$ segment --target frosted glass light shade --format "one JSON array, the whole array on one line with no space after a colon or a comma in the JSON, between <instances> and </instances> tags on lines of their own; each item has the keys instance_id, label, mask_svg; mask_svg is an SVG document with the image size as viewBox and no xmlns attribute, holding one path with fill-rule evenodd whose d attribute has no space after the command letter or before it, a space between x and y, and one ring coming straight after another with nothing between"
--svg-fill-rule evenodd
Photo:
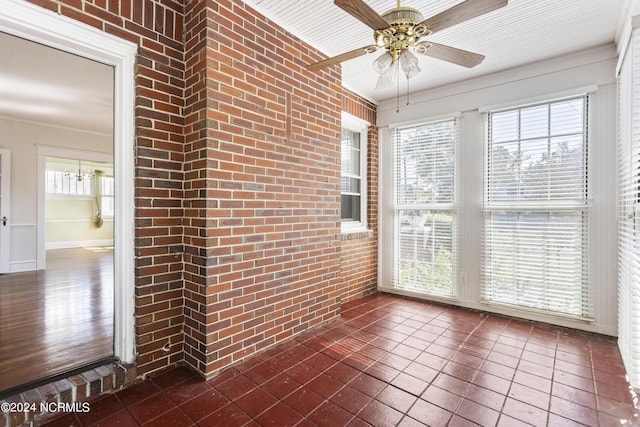
<instances>
[{"instance_id":1,"label":"frosted glass light shade","mask_svg":"<svg viewBox=\"0 0 640 427\"><path fill-rule=\"evenodd\" d=\"M390 67L393 61L392 55L388 52L385 52L381 55L374 61L373 66L374 70L382 76Z\"/></svg>"},{"instance_id":2,"label":"frosted glass light shade","mask_svg":"<svg viewBox=\"0 0 640 427\"><path fill-rule=\"evenodd\" d=\"M408 79L412 78L420 72L420 69L418 64L419 62L416 56L409 50L406 50L400 54L399 61L402 69Z\"/></svg>"},{"instance_id":3,"label":"frosted glass light shade","mask_svg":"<svg viewBox=\"0 0 640 427\"><path fill-rule=\"evenodd\" d=\"M391 64L383 74L379 78L376 86L376 90L391 87L397 78L398 70L399 67L397 62Z\"/></svg>"}]
</instances>

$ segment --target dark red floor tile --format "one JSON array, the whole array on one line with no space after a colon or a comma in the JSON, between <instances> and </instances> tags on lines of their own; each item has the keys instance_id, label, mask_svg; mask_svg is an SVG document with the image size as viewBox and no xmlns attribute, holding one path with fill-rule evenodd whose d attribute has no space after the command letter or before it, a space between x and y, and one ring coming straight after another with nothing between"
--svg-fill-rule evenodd
<instances>
[{"instance_id":1,"label":"dark red floor tile","mask_svg":"<svg viewBox=\"0 0 640 427\"><path fill-rule=\"evenodd\" d=\"M386 383L365 373L361 373L352 380L348 385L374 398L385 386L386 388Z\"/></svg>"},{"instance_id":2,"label":"dark red floor tile","mask_svg":"<svg viewBox=\"0 0 640 427\"><path fill-rule=\"evenodd\" d=\"M138 427L139 425L133 417L128 411L121 411L95 424L89 424L89 426L94 427Z\"/></svg>"},{"instance_id":3,"label":"dark red floor tile","mask_svg":"<svg viewBox=\"0 0 640 427\"><path fill-rule=\"evenodd\" d=\"M546 426L548 416L548 412L523 402L509 398L507 398L502 413L523 422L536 426Z\"/></svg>"},{"instance_id":4,"label":"dark red floor tile","mask_svg":"<svg viewBox=\"0 0 640 427\"><path fill-rule=\"evenodd\" d=\"M301 361L317 353L316 351L303 344L299 344L285 351L297 360Z\"/></svg>"},{"instance_id":5,"label":"dark red floor tile","mask_svg":"<svg viewBox=\"0 0 640 427\"><path fill-rule=\"evenodd\" d=\"M452 413L432 403L419 399L412 407L407 414L412 418L430 426L446 426L452 417Z\"/></svg>"},{"instance_id":6,"label":"dark red floor tile","mask_svg":"<svg viewBox=\"0 0 640 427\"><path fill-rule=\"evenodd\" d=\"M582 427L585 425L574 421L560 416L552 413L549 414L549 418L547 423L547 427Z\"/></svg>"},{"instance_id":7,"label":"dark red floor tile","mask_svg":"<svg viewBox=\"0 0 640 427\"><path fill-rule=\"evenodd\" d=\"M454 414L447 427L476 427L479 425L460 416Z\"/></svg>"},{"instance_id":8,"label":"dark red floor tile","mask_svg":"<svg viewBox=\"0 0 640 427\"><path fill-rule=\"evenodd\" d=\"M471 384L464 399L467 399L494 410L499 411L501 410L505 400L506 396L485 388L483 388L474 384Z\"/></svg>"},{"instance_id":9,"label":"dark red floor tile","mask_svg":"<svg viewBox=\"0 0 640 427\"><path fill-rule=\"evenodd\" d=\"M392 353L388 353L380 358L378 362L384 365L391 367L400 371L404 370L408 366L412 363L412 360L406 358Z\"/></svg>"},{"instance_id":10,"label":"dark red floor tile","mask_svg":"<svg viewBox=\"0 0 640 427\"><path fill-rule=\"evenodd\" d=\"M198 376L193 371L188 368L184 367L179 367L170 370L155 376L151 377L151 381L155 383L159 388L165 390L169 388L173 387L186 380Z\"/></svg>"},{"instance_id":11,"label":"dark red floor tile","mask_svg":"<svg viewBox=\"0 0 640 427\"><path fill-rule=\"evenodd\" d=\"M499 417L499 412L481 405L470 400L464 399L454 413L481 426L495 426Z\"/></svg>"},{"instance_id":12,"label":"dark red floor tile","mask_svg":"<svg viewBox=\"0 0 640 427\"><path fill-rule=\"evenodd\" d=\"M530 404L546 411L549 407L550 395L529 387L517 383L513 383L508 393L508 397Z\"/></svg>"},{"instance_id":13,"label":"dark red floor tile","mask_svg":"<svg viewBox=\"0 0 640 427\"><path fill-rule=\"evenodd\" d=\"M230 403L221 408L212 414L199 421L197 424L198 427L228 427L245 426L252 421L250 417L234 404Z\"/></svg>"},{"instance_id":14,"label":"dark red floor tile","mask_svg":"<svg viewBox=\"0 0 640 427\"><path fill-rule=\"evenodd\" d=\"M286 373L285 374L301 384L305 384L320 374L321 372L303 363L301 363L283 372Z\"/></svg>"},{"instance_id":15,"label":"dark red floor tile","mask_svg":"<svg viewBox=\"0 0 640 427\"><path fill-rule=\"evenodd\" d=\"M553 396L551 397L550 412L586 425L592 426L597 425L597 414L595 409L590 408Z\"/></svg>"},{"instance_id":16,"label":"dark red floor tile","mask_svg":"<svg viewBox=\"0 0 640 427\"><path fill-rule=\"evenodd\" d=\"M535 364L535 366L542 366L548 368L552 371L555 366L555 357L551 356L548 356L536 353L526 349L523 353L521 358L521 362L526 361Z\"/></svg>"},{"instance_id":17,"label":"dark red floor tile","mask_svg":"<svg viewBox=\"0 0 640 427\"><path fill-rule=\"evenodd\" d=\"M607 414L608 413L598 412L599 426L602 427L609 427L632 426L640 425L640 418L638 415L632 416L628 418L620 418L620 417Z\"/></svg>"},{"instance_id":18,"label":"dark red floor tile","mask_svg":"<svg viewBox=\"0 0 640 427\"><path fill-rule=\"evenodd\" d=\"M212 386L201 378L196 376L193 376L175 386L168 389L164 392L172 401L179 405L204 393L213 390Z\"/></svg>"},{"instance_id":19,"label":"dark red floor tile","mask_svg":"<svg viewBox=\"0 0 640 427\"><path fill-rule=\"evenodd\" d=\"M337 362L336 359L332 358L321 353L317 353L304 361L304 363L321 372L326 370Z\"/></svg>"},{"instance_id":20,"label":"dark red floor tile","mask_svg":"<svg viewBox=\"0 0 640 427\"><path fill-rule=\"evenodd\" d=\"M261 386L267 392L279 399L282 399L286 396L293 392L300 387L299 383L288 376L284 374L281 374L268 381Z\"/></svg>"},{"instance_id":21,"label":"dark red floor tile","mask_svg":"<svg viewBox=\"0 0 640 427\"><path fill-rule=\"evenodd\" d=\"M339 362L327 369L324 373L330 376L345 384L349 382L355 378L361 372L356 369L352 367L341 362Z\"/></svg>"},{"instance_id":22,"label":"dark red floor tile","mask_svg":"<svg viewBox=\"0 0 640 427\"><path fill-rule=\"evenodd\" d=\"M416 396L391 385L389 385L382 390L376 397L377 400L403 413L407 412L417 399Z\"/></svg>"},{"instance_id":23,"label":"dark red floor tile","mask_svg":"<svg viewBox=\"0 0 640 427\"><path fill-rule=\"evenodd\" d=\"M623 403L632 404L635 397L635 393L631 389L628 383L625 381L617 384L613 384L598 382L596 384L595 390L597 395L613 400L618 401Z\"/></svg>"},{"instance_id":24,"label":"dark red floor tile","mask_svg":"<svg viewBox=\"0 0 640 427\"><path fill-rule=\"evenodd\" d=\"M470 382L475 376L477 374L478 370L472 366L455 362L451 360L442 370L442 372L465 381Z\"/></svg>"},{"instance_id":25,"label":"dark red floor tile","mask_svg":"<svg viewBox=\"0 0 640 427\"><path fill-rule=\"evenodd\" d=\"M254 418L272 406L278 401L277 399L261 389L255 389L232 402L235 404L251 417Z\"/></svg>"},{"instance_id":26,"label":"dark red floor tile","mask_svg":"<svg viewBox=\"0 0 640 427\"><path fill-rule=\"evenodd\" d=\"M565 385L561 383L554 382L552 388L552 395L570 401L586 406L594 408L596 407L596 398L594 394L578 389Z\"/></svg>"},{"instance_id":27,"label":"dark red floor tile","mask_svg":"<svg viewBox=\"0 0 640 427\"><path fill-rule=\"evenodd\" d=\"M432 338L427 340L414 336L410 336L400 340L401 344L414 349L421 352L427 349L433 342Z\"/></svg>"},{"instance_id":28,"label":"dark red floor tile","mask_svg":"<svg viewBox=\"0 0 640 427\"><path fill-rule=\"evenodd\" d=\"M462 397L456 394L452 393L448 391L432 385L424 392L420 399L436 405L448 411L453 413L458 406L462 399Z\"/></svg>"},{"instance_id":29,"label":"dark red floor tile","mask_svg":"<svg viewBox=\"0 0 640 427\"><path fill-rule=\"evenodd\" d=\"M460 396L466 395L467 390L469 386L470 382L451 376L445 373L440 373L432 383L432 385L456 394Z\"/></svg>"},{"instance_id":30,"label":"dark red floor tile","mask_svg":"<svg viewBox=\"0 0 640 427\"><path fill-rule=\"evenodd\" d=\"M517 370L514 376L513 382L518 383L548 394L551 392L552 380L545 378L522 371Z\"/></svg>"},{"instance_id":31,"label":"dark red floor tile","mask_svg":"<svg viewBox=\"0 0 640 427\"><path fill-rule=\"evenodd\" d=\"M308 388L302 387L286 397L283 402L295 410L303 415L309 414L322 404L325 400L324 398Z\"/></svg>"},{"instance_id":32,"label":"dark red floor tile","mask_svg":"<svg viewBox=\"0 0 640 427\"><path fill-rule=\"evenodd\" d=\"M396 426L404 416L403 413L379 401L373 399L358 415L358 417L373 425L388 426Z\"/></svg>"},{"instance_id":33,"label":"dark red floor tile","mask_svg":"<svg viewBox=\"0 0 640 427\"><path fill-rule=\"evenodd\" d=\"M419 363L434 370L439 371L449 362L447 358L432 354L433 353L424 352L415 359L415 363Z\"/></svg>"},{"instance_id":34,"label":"dark red floor tile","mask_svg":"<svg viewBox=\"0 0 640 427\"><path fill-rule=\"evenodd\" d=\"M439 371L426 366L420 363L416 362L412 362L402 373L413 377L428 384L432 382L435 378L438 375Z\"/></svg>"},{"instance_id":35,"label":"dark red floor tile","mask_svg":"<svg viewBox=\"0 0 640 427\"><path fill-rule=\"evenodd\" d=\"M245 376L256 384L260 385L269 380L270 380L280 373L280 371L274 367L267 363L261 363L245 371L243 374Z\"/></svg>"},{"instance_id":36,"label":"dark red floor tile","mask_svg":"<svg viewBox=\"0 0 640 427\"><path fill-rule=\"evenodd\" d=\"M431 377L431 373L426 368L424 373L427 377L425 382L422 377L422 373L419 374L420 376L411 375L405 371L401 373L393 380L391 382L392 385L407 392L416 396L420 396L426 389L432 380L437 375L433 372L433 377Z\"/></svg>"},{"instance_id":37,"label":"dark red floor tile","mask_svg":"<svg viewBox=\"0 0 640 427\"><path fill-rule=\"evenodd\" d=\"M328 398L334 394L344 386L343 383L329 376L330 375L321 374L315 378L307 383L306 386L317 393L325 398Z\"/></svg>"},{"instance_id":38,"label":"dark red floor tile","mask_svg":"<svg viewBox=\"0 0 640 427\"><path fill-rule=\"evenodd\" d=\"M521 359L519 364L517 370L521 371L538 376L551 380L553 377L554 372L553 367L544 366L527 360Z\"/></svg>"},{"instance_id":39,"label":"dark red floor tile","mask_svg":"<svg viewBox=\"0 0 640 427\"><path fill-rule=\"evenodd\" d=\"M97 422L115 414L116 413L125 409L121 402L113 395L109 395L90 402L90 410L87 412L81 412L77 413L78 420L84 425Z\"/></svg>"},{"instance_id":40,"label":"dark red floor tile","mask_svg":"<svg viewBox=\"0 0 640 427\"><path fill-rule=\"evenodd\" d=\"M617 417L622 420L631 419L636 420L636 424L640 425L639 419L638 409L634 405L630 405L617 401L609 399L599 396L597 396L597 407L598 411Z\"/></svg>"},{"instance_id":41,"label":"dark red floor tile","mask_svg":"<svg viewBox=\"0 0 640 427\"><path fill-rule=\"evenodd\" d=\"M556 358L568 362L578 364L583 366L590 367L591 365L591 359L589 353L587 352L583 354L577 354L565 351L559 350L559 348L556 352Z\"/></svg>"},{"instance_id":42,"label":"dark red floor tile","mask_svg":"<svg viewBox=\"0 0 640 427\"><path fill-rule=\"evenodd\" d=\"M228 404L229 400L221 393L217 389L213 388L201 394L192 399L185 402L180 405L181 410L185 412L192 420L196 422L217 411Z\"/></svg>"},{"instance_id":43,"label":"dark red floor tile","mask_svg":"<svg viewBox=\"0 0 640 427\"><path fill-rule=\"evenodd\" d=\"M303 416L288 406L280 402L279 402L258 416L255 420L261 426L286 427L295 425L303 419Z\"/></svg>"},{"instance_id":44,"label":"dark red floor tile","mask_svg":"<svg viewBox=\"0 0 640 427\"><path fill-rule=\"evenodd\" d=\"M529 427L532 425L516 419L502 413L498 422L497 427Z\"/></svg>"},{"instance_id":45,"label":"dark red floor tile","mask_svg":"<svg viewBox=\"0 0 640 427\"><path fill-rule=\"evenodd\" d=\"M122 404L128 407L156 395L161 391L157 385L150 381L144 381L144 382L128 387L116 393L116 397L122 402Z\"/></svg>"},{"instance_id":46,"label":"dark red floor tile","mask_svg":"<svg viewBox=\"0 0 640 427\"><path fill-rule=\"evenodd\" d=\"M378 363L376 363L371 366L362 371L363 372L386 383L392 382L391 381L400 374L400 370Z\"/></svg>"},{"instance_id":47,"label":"dark red floor tile","mask_svg":"<svg viewBox=\"0 0 640 427\"><path fill-rule=\"evenodd\" d=\"M129 406L128 409L131 414L141 424L151 420L177 407L178 406L163 393L159 393L134 405Z\"/></svg>"},{"instance_id":48,"label":"dark red floor tile","mask_svg":"<svg viewBox=\"0 0 640 427\"><path fill-rule=\"evenodd\" d=\"M337 405L329 401L325 401L314 411L308 416L309 420L315 423L319 426L342 426L347 425L349 421L353 418L353 415Z\"/></svg>"},{"instance_id":49,"label":"dark red floor tile","mask_svg":"<svg viewBox=\"0 0 640 427\"><path fill-rule=\"evenodd\" d=\"M257 385L242 374L239 374L224 382L220 384L216 384L214 387L230 400L236 399L249 392L257 387Z\"/></svg>"},{"instance_id":50,"label":"dark red floor tile","mask_svg":"<svg viewBox=\"0 0 640 427\"><path fill-rule=\"evenodd\" d=\"M494 391L498 393L506 396L510 386L511 386L511 382L504 379L499 376L480 371L475 377L472 382L476 385Z\"/></svg>"},{"instance_id":51,"label":"dark red floor tile","mask_svg":"<svg viewBox=\"0 0 640 427\"><path fill-rule=\"evenodd\" d=\"M331 401L354 415L361 411L373 398L349 386L346 386L341 389L329 399Z\"/></svg>"},{"instance_id":52,"label":"dark red floor tile","mask_svg":"<svg viewBox=\"0 0 640 427\"><path fill-rule=\"evenodd\" d=\"M427 425L415 419L408 416L404 416L402 420L400 422L397 427L423 427L427 426Z\"/></svg>"},{"instance_id":53,"label":"dark red floor tile","mask_svg":"<svg viewBox=\"0 0 640 427\"><path fill-rule=\"evenodd\" d=\"M595 391L593 380L566 372L562 371L556 371L554 374L553 381L579 389L587 392L594 393Z\"/></svg>"},{"instance_id":54,"label":"dark red floor tile","mask_svg":"<svg viewBox=\"0 0 640 427\"><path fill-rule=\"evenodd\" d=\"M516 371L516 369L494 362L486 360L480 368L480 370L486 373L494 375L508 381L512 381Z\"/></svg>"},{"instance_id":55,"label":"dark red floor tile","mask_svg":"<svg viewBox=\"0 0 640 427\"><path fill-rule=\"evenodd\" d=\"M192 420L183 412L178 408L174 408L176 409L171 410L148 422L143 424L143 426L148 427L188 427L194 424Z\"/></svg>"},{"instance_id":56,"label":"dark red floor tile","mask_svg":"<svg viewBox=\"0 0 640 427\"><path fill-rule=\"evenodd\" d=\"M353 417L344 427L371 427L371 424L370 424L363 420L357 417Z\"/></svg>"},{"instance_id":57,"label":"dark red floor tile","mask_svg":"<svg viewBox=\"0 0 640 427\"><path fill-rule=\"evenodd\" d=\"M74 413L65 414L51 419L46 423L46 427L79 427L82 425ZM0 421L6 422L5 419L0 417Z\"/></svg>"},{"instance_id":58,"label":"dark red floor tile","mask_svg":"<svg viewBox=\"0 0 640 427\"><path fill-rule=\"evenodd\" d=\"M492 350L487 356L486 360L509 367L515 369L519 363L520 359L517 357L498 352Z\"/></svg>"},{"instance_id":59,"label":"dark red floor tile","mask_svg":"<svg viewBox=\"0 0 640 427\"><path fill-rule=\"evenodd\" d=\"M281 372L294 366L298 363L300 363L300 360L293 356L285 352L282 352L277 355L273 357L266 360L265 363L269 364Z\"/></svg>"}]
</instances>

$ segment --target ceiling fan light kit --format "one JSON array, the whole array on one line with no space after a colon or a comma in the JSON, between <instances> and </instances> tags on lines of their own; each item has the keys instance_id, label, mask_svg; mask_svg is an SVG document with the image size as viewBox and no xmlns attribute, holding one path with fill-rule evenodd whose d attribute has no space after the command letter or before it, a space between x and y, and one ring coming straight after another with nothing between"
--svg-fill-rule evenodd
<instances>
[{"instance_id":1,"label":"ceiling fan light kit","mask_svg":"<svg viewBox=\"0 0 640 427\"><path fill-rule=\"evenodd\" d=\"M466 0L432 17L425 19L419 10L408 7L402 7L399 0L397 0L397 6L379 15L362 0L335 0L334 4L341 8L374 30L374 44L308 65L307 70L314 71L385 48L385 52L374 61L373 68L380 75L375 89L386 87L397 79L398 68L402 68L407 80L417 75L420 71L419 62L414 53L432 57L469 68L476 66L484 60L484 56L479 54L431 42L420 41L436 32L508 5L508 0Z\"/></svg>"}]
</instances>

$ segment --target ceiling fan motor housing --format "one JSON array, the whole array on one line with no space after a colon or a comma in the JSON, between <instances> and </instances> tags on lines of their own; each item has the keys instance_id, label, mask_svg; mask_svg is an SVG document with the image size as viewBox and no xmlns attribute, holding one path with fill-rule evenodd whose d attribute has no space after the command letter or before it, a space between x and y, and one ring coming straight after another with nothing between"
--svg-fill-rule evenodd
<instances>
[{"instance_id":1,"label":"ceiling fan motor housing","mask_svg":"<svg viewBox=\"0 0 640 427\"><path fill-rule=\"evenodd\" d=\"M378 46L386 48L396 60L401 52L414 45L419 41L422 36L428 35L430 32L424 25L420 24L424 19L420 11L416 9L407 7L397 7L384 12L381 16L391 27L383 30L378 30L374 32L374 38Z\"/></svg>"}]
</instances>

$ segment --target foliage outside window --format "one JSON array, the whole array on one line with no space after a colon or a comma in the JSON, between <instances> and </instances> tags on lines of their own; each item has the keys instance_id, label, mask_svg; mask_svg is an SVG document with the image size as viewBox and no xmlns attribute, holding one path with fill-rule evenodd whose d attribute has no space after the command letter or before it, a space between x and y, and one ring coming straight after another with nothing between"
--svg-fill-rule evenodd
<instances>
[{"instance_id":1,"label":"foliage outside window","mask_svg":"<svg viewBox=\"0 0 640 427\"><path fill-rule=\"evenodd\" d=\"M455 292L454 285L455 256L454 239L455 152L456 130L455 120L446 121L396 130L395 139L395 190L396 198L395 207L397 254L395 262L395 287L438 296L453 296Z\"/></svg>"},{"instance_id":2,"label":"foliage outside window","mask_svg":"<svg viewBox=\"0 0 640 427\"><path fill-rule=\"evenodd\" d=\"M488 113L489 132L485 203L484 279L483 298L488 302L528 308L557 314L591 318L593 314L587 262L587 247L589 206L588 201L587 124L588 98L584 96L576 98Z\"/></svg>"},{"instance_id":3,"label":"foliage outside window","mask_svg":"<svg viewBox=\"0 0 640 427\"><path fill-rule=\"evenodd\" d=\"M367 202L366 192L367 188L366 174L367 170L366 156L367 142L367 124L361 120L347 114L343 113L343 126L341 134L341 219L343 232L367 229L367 214L366 210Z\"/></svg>"}]
</instances>

